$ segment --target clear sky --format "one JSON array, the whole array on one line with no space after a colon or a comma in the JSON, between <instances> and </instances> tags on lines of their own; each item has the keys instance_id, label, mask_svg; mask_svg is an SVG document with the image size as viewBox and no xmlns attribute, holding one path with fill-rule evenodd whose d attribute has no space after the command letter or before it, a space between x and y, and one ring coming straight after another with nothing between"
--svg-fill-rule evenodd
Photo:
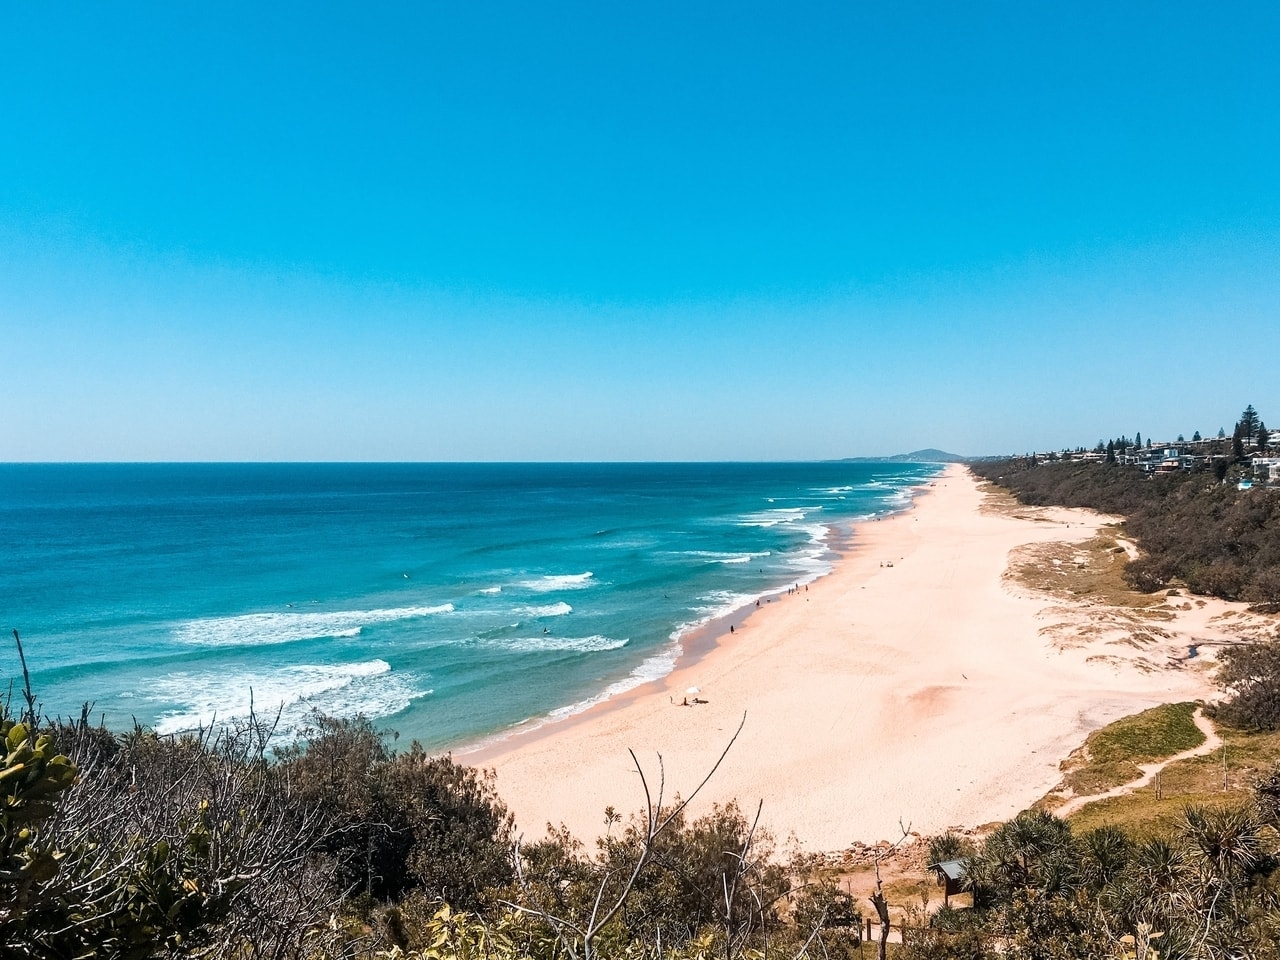
<instances>
[{"instance_id":1,"label":"clear sky","mask_svg":"<svg viewBox=\"0 0 1280 960\"><path fill-rule=\"evenodd\" d=\"M1094 443L1102 436L1228 430L1247 402L1280 425L1280 3L416 3L8 4L0 14L0 460L274 460L777 459L889 454L929 445L972 454Z\"/></svg>"}]
</instances>

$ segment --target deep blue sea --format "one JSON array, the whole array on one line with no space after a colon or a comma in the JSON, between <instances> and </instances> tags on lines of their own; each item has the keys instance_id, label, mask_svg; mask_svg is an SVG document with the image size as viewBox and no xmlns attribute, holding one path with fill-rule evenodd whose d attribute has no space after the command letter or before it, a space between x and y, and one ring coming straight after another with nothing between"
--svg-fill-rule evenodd
<instances>
[{"instance_id":1,"label":"deep blue sea","mask_svg":"<svg viewBox=\"0 0 1280 960\"><path fill-rule=\"evenodd\" d=\"M49 713L75 713L86 700L117 729L138 721L168 733L247 715L282 713L285 735L317 710L342 716L361 713L434 749L457 745L575 710L667 672L689 630L829 570L830 548L855 521L902 508L939 467L893 463L776 463L768 464L282 464L0 465L0 622L5 628L0 677L20 676L10 629L20 630L37 692Z\"/></svg>"}]
</instances>

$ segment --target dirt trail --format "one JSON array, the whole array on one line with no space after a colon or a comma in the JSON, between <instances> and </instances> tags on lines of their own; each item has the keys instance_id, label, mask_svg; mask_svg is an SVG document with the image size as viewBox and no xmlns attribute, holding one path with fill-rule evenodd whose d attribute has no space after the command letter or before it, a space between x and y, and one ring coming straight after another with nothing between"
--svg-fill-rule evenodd
<instances>
[{"instance_id":1,"label":"dirt trail","mask_svg":"<svg viewBox=\"0 0 1280 960\"><path fill-rule=\"evenodd\" d=\"M1170 764L1211 753L1223 744L1210 720L1204 716L1202 708L1197 708L1192 717L1197 727L1205 734L1205 741L1200 745L1160 761L1137 765L1144 772L1140 778L1113 788L1103 793L1075 797L1053 810L1055 815L1064 818L1090 803L1127 794L1148 785L1158 773Z\"/></svg>"}]
</instances>

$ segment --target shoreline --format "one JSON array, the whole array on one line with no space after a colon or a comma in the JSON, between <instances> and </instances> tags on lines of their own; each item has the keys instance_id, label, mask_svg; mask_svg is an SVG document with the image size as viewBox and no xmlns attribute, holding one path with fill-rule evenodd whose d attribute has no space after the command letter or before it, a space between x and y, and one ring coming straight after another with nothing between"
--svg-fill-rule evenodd
<instances>
[{"instance_id":1,"label":"shoreline","mask_svg":"<svg viewBox=\"0 0 1280 960\"><path fill-rule=\"evenodd\" d=\"M764 800L763 822L782 841L791 833L807 849L832 850L896 835L900 823L921 834L1008 818L1045 794L1060 778L1058 763L1094 728L1157 703L1202 698L1212 691L1203 665L1162 660L1160 652L1105 638L1066 646L1055 641L1056 620L1068 616L1061 600L1008 585L1004 578L1010 551L1030 543L1087 541L1108 518L1080 510L1040 509L1035 520L984 509L985 496L968 471L954 465L935 477L908 510L856 524L852 540L830 573L736 621L732 643L711 644L698 658L680 658L672 672L568 718L455 755L461 762L496 770L496 788L527 837L538 837L547 823L564 824L583 842L603 833L605 806L626 812L640 808L644 796L629 750L635 750L655 791L661 768L666 799L701 782L746 714L743 732L689 813L693 818L735 798L747 809ZM704 703L682 708L677 692L696 686ZM1173 629L1155 645L1175 648L1186 641Z\"/></svg>"},{"instance_id":2,"label":"shoreline","mask_svg":"<svg viewBox=\"0 0 1280 960\"><path fill-rule=\"evenodd\" d=\"M619 709L644 696L656 692L672 695L687 688L672 683L672 678L695 668L700 661L737 639L736 630L746 627L751 618L762 614L789 595L790 587L781 587L761 594L757 600L714 617L673 637L670 643L677 648L671 668L660 677L640 680L636 685L559 717L553 712L526 720L506 731L464 743L450 751L454 758L470 766L483 767L491 757L502 755L520 744L531 743L571 726L601 718L613 709ZM881 515L827 526L827 549L820 559L830 564L831 569L797 585L803 589L838 573L840 567L858 547L858 530L865 525L909 514L949 468L945 468L932 478L904 489L911 494L904 506ZM575 703L563 709L571 710Z\"/></svg>"}]
</instances>

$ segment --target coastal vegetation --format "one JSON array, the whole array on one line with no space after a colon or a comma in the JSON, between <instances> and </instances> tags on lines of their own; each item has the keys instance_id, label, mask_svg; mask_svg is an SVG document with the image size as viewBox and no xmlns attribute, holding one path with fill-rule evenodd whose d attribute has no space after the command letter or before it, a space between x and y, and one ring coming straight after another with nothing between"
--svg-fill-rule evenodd
<instances>
[{"instance_id":1,"label":"coastal vegetation","mask_svg":"<svg viewBox=\"0 0 1280 960\"><path fill-rule=\"evenodd\" d=\"M1241 482L1252 476L1245 452L1269 453L1269 433L1251 404L1244 410L1229 441L1223 429L1216 440L1195 440L1203 445L1202 456L1178 458L1179 467L1151 475L1137 466L1118 462L1133 445L1125 437L1108 443L1103 455L1087 459L1024 457L973 463L969 468L978 476L1008 490L1024 505L1084 507L1121 517L1115 531L1138 547L1138 557L1130 560L1116 538L1076 548L1106 553L1110 561L1073 564L1045 556L1024 557L1022 576L1046 591L1061 592L1065 583L1076 594L1109 591L1108 602L1118 602L1114 575L1117 571L1131 589L1166 602L1183 591L1253 604L1256 611L1280 612L1280 490ZM1216 718L1237 728L1272 731L1280 729L1280 638L1224 647L1218 654L1224 699L1209 709Z\"/></svg>"},{"instance_id":2,"label":"coastal vegetation","mask_svg":"<svg viewBox=\"0 0 1280 960\"><path fill-rule=\"evenodd\" d=\"M113 737L82 723L29 723L29 716L3 720L5 741L1 942L6 956L150 956L494 958L616 957L727 958L785 955L850 956L861 949L858 905L814 858L783 862L735 804L689 822L676 802L652 820L638 814L623 827L614 814L592 853L562 830L518 849L518 878L476 871L475 881L450 891L473 905L462 911L409 870L403 892L380 898L346 881L342 867L374 833L352 834L353 809L323 815L289 783L296 759L263 765L261 729L212 738ZM1259 778L1247 798L1185 808L1157 835L1141 835L1112 824L1087 828L1031 810L992 830L984 840L938 837L930 853L960 857L974 908L908 912L892 954L904 958L1118 958L1149 941L1161 957L1274 956L1280 929L1280 773ZM458 800L489 800L488 825L506 823L502 807L474 778L434 820L465 857L469 839L482 866L496 837L470 823ZM1172 749L1186 733L1180 716L1124 722L1095 741L1096 749L1129 759L1150 747L1131 738L1143 728L1167 729ZM366 730L328 726L316 736L317 750L363 744ZM372 763L364 771L370 784L393 772ZM155 777L173 777L175 789L163 789Z\"/></svg>"},{"instance_id":3,"label":"coastal vegetation","mask_svg":"<svg viewBox=\"0 0 1280 960\"><path fill-rule=\"evenodd\" d=\"M1085 744L1092 759L1097 762L1125 762L1138 763L1166 758L1199 745L1205 737L1193 721L1195 704L1189 703L1163 705L1115 722L1090 735Z\"/></svg>"},{"instance_id":4,"label":"coastal vegetation","mask_svg":"<svg viewBox=\"0 0 1280 960\"><path fill-rule=\"evenodd\" d=\"M1221 741L1220 746L1199 755L1165 765L1147 785L1083 805L1066 817L1076 831L1081 831L1104 825L1120 826L1133 838L1171 836L1184 809L1189 805L1210 807L1245 804L1253 800L1255 784L1272 776L1280 760L1280 734L1236 728L1221 722L1215 722L1215 731ZM1074 756L1064 761L1064 780L1076 769L1080 758ZM1046 809L1057 810L1059 804L1041 803ZM1126 757L1135 766L1140 761ZM1087 758L1087 749L1080 752Z\"/></svg>"},{"instance_id":5,"label":"coastal vegetation","mask_svg":"<svg viewBox=\"0 0 1280 960\"><path fill-rule=\"evenodd\" d=\"M44 719L30 690L5 703L0 729L6 753L0 773L0 953L6 956L462 958L480 960L639 957L703 960L785 956L848 957L878 948L898 958L1276 957L1280 930L1280 735L1222 729L1233 759L1230 791L1214 755L1169 768L1160 817L1127 818L1114 806L1101 821L1088 808L1066 821L1045 810L1030 810L978 837L945 835L928 843L930 859L959 859L972 908L929 910L906 903L902 884L876 887L871 904L894 908L895 943L863 944L864 915L830 860L811 855L780 856L772 839L733 802L695 819L640 773L650 805L630 818L605 810L601 836L589 845L560 827L531 842L517 842L509 815L487 776L416 747L397 753L367 721L317 717L305 748L269 751L270 723L257 721L215 733L160 738L142 728L114 735L81 716L72 721ZM1086 747L1090 762L1109 768L1168 757L1200 742L1189 704L1174 704L1126 718L1092 735Z\"/></svg>"},{"instance_id":6,"label":"coastal vegetation","mask_svg":"<svg viewBox=\"0 0 1280 960\"><path fill-rule=\"evenodd\" d=\"M416 744L397 754L367 721L317 717L304 747L270 749L273 724L259 719L213 731L162 737L140 727L118 735L90 722L87 709L72 721L44 717L29 685L0 709L0 957L526 957L545 958L642 955L677 957L740 956L765 947L798 953L808 943L838 957L861 920L855 903L809 858L780 859L770 838L733 803L689 819L684 799L664 800L660 776L647 811L627 818L607 810L604 833L590 848L561 827L530 843L516 843L510 816L485 775L443 757L430 757Z\"/></svg>"},{"instance_id":7,"label":"coastal vegetation","mask_svg":"<svg viewBox=\"0 0 1280 960\"><path fill-rule=\"evenodd\" d=\"M1087 598L1094 602L1132 611L1152 620L1171 618L1171 614L1158 608L1166 602L1165 595L1137 592L1124 577L1129 561L1126 548L1112 525L1103 526L1098 536L1082 543L1050 542L1026 545L1016 549L1010 557L1007 576L1036 590L1069 599Z\"/></svg>"},{"instance_id":8,"label":"coastal vegetation","mask_svg":"<svg viewBox=\"0 0 1280 960\"><path fill-rule=\"evenodd\" d=\"M1226 648L1219 654L1221 665L1217 680L1229 696L1214 707L1214 715L1232 726L1258 731L1280 731L1280 638L1274 641L1240 645Z\"/></svg>"},{"instance_id":9,"label":"coastal vegetation","mask_svg":"<svg viewBox=\"0 0 1280 960\"><path fill-rule=\"evenodd\" d=\"M1090 734L1082 748L1064 762L1064 785L1076 796L1094 795L1136 780L1142 775L1140 764L1161 761L1202 744L1206 738L1193 719L1196 703L1163 704L1122 719Z\"/></svg>"},{"instance_id":10,"label":"coastal vegetation","mask_svg":"<svg viewBox=\"0 0 1280 960\"><path fill-rule=\"evenodd\" d=\"M1034 456L975 462L969 468L977 475L1009 490L1025 505L1083 507L1124 517L1122 532L1138 544L1142 555L1125 566L1124 576L1133 588L1148 593L1182 587L1194 593L1249 602L1269 611L1280 610L1280 491L1252 482L1254 475L1245 452L1268 453L1267 430L1251 406L1245 410L1231 440L1199 441L1206 446L1194 456L1178 455L1179 467L1152 475L1137 464L1120 463L1132 445L1124 438L1108 442L1113 454L1090 459L1071 459L1069 454L1049 458Z\"/></svg>"}]
</instances>

